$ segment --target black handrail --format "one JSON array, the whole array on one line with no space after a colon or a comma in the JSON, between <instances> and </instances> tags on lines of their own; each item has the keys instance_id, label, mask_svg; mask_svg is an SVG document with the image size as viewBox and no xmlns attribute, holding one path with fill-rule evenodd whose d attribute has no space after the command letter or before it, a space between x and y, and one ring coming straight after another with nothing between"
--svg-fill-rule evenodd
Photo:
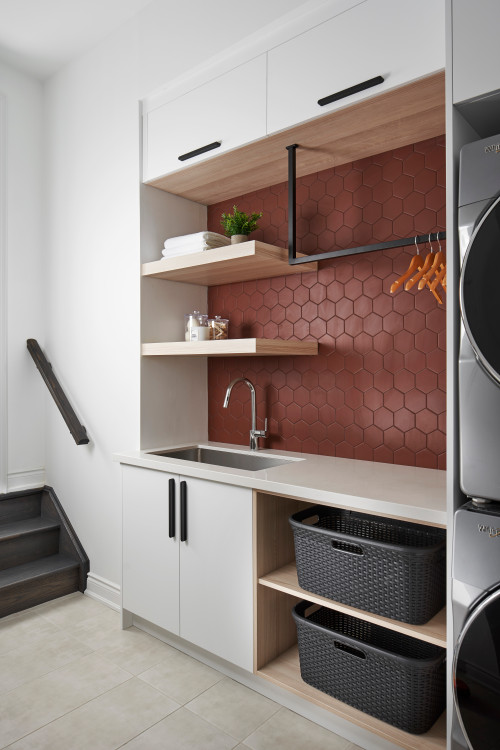
<instances>
[{"instance_id":1,"label":"black handrail","mask_svg":"<svg viewBox=\"0 0 500 750\"><path fill-rule=\"evenodd\" d=\"M89 440L85 427L81 424L73 408L67 398L61 386L53 372L52 367L46 358L38 343L35 339L27 339L27 347L38 369L65 421L77 445L89 444Z\"/></svg>"}]
</instances>

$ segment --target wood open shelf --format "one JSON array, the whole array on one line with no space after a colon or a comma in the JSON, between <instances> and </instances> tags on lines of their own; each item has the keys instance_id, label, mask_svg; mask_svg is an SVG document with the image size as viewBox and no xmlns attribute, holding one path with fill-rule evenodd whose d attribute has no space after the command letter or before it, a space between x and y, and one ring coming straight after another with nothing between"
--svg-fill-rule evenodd
<instances>
[{"instance_id":1,"label":"wood open shelf","mask_svg":"<svg viewBox=\"0 0 500 750\"><path fill-rule=\"evenodd\" d=\"M168 258L143 264L141 276L165 279L200 285L212 286L300 273L317 271L317 263L310 263L305 269L297 265L288 266L288 250L259 241L249 241L242 243L213 249L202 252Z\"/></svg>"},{"instance_id":2,"label":"wood open shelf","mask_svg":"<svg viewBox=\"0 0 500 750\"><path fill-rule=\"evenodd\" d=\"M413 625L373 614L332 600L305 590L299 587L296 567L295 563L290 563L258 579L260 584L291 595L344 613L430 643L446 649L446 609L441 610L430 621L423 625Z\"/></svg>"},{"instance_id":3,"label":"wood open shelf","mask_svg":"<svg viewBox=\"0 0 500 750\"><path fill-rule=\"evenodd\" d=\"M291 515L316 503L294 498L256 492L254 494L254 578L256 607L254 625L254 672L277 685L365 729L406 750L446 750L446 718L444 713L426 735L411 735L333 698L305 683L300 674L296 627L291 614L292 607L299 601L305 600L337 610L442 647L446 647L445 610L441 611L428 623L422 626L411 625L375 615L325 598L303 590L298 584L294 553L294 541L289 519Z\"/></svg>"},{"instance_id":4,"label":"wood open shelf","mask_svg":"<svg viewBox=\"0 0 500 750\"><path fill-rule=\"evenodd\" d=\"M247 356L291 356L314 355L318 354L318 341L303 341L255 338L245 338L243 339L231 339L211 341L202 341L158 342L142 344L142 354L146 356L217 356L224 357Z\"/></svg>"},{"instance_id":5,"label":"wood open shelf","mask_svg":"<svg viewBox=\"0 0 500 750\"><path fill-rule=\"evenodd\" d=\"M421 79L387 92L366 99L351 106L345 107L241 147L148 182L153 186L200 203L209 205L276 184L287 180L287 146L294 142L302 146L297 151L297 173L298 177L377 154L441 135L445 132L445 110L444 71Z\"/></svg>"},{"instance_id":6,"label":"wood open shelf","mask_svg":"<svg viewBox=\"0 0 500 750\"><path fill-rule=\"evenodd\" d=\"M446 717L444 713L427 733L420 735L413 735L403 731L335 699L305 683L301 678L298 651L296 646L291 648L260 669L257 674L274 683L302 697L367 730L372 732L406 750L446 750Z\"/></svg>"}]
</instances>

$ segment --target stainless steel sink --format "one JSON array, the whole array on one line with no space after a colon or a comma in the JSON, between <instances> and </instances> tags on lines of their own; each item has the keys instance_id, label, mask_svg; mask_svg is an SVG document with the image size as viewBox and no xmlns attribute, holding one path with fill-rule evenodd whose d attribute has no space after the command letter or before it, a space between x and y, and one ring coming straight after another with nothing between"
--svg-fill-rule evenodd
<instances>
[{"instance_id":1,"label":"stainless steel sink","mask_svg":"<svg viewBox=\"0 0 500 750\"><path fill-rule=\"evenodd\" d=\"M207 448L196 446L171 450L155 451L149 452L150 454L214 465L251 471L256 471L289 463L292 463L294 459L287 459L256 454L243 453Z\"/></svg>"}]
</instances>

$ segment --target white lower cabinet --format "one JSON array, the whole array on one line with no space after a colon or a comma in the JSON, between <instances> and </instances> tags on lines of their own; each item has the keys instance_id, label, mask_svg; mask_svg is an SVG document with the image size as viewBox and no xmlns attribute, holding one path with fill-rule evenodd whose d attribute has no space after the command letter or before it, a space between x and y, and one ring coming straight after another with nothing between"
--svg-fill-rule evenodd
<instances>
[{"instance_id":1,"label":"white lower cabinet","mask_svg":"<svg viewBox=\"0 0 500 750\"><path fill-rule=\"evenodd\" d=\"M253 670L252 503L252 490L153 470L123 465L123 608L248 671ZM175 503L175 530L169 517L169 502ZM181 541L181 527L182 515L185 521L185 540ZM181 512L181 491L185 497L185 513Z\"/></svg>"}]
</instances>

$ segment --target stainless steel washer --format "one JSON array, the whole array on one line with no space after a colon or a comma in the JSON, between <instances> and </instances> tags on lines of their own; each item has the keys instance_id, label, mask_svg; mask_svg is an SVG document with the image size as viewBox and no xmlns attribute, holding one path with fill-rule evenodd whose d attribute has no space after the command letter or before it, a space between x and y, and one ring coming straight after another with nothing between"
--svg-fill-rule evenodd
<instances>
[{"instance_id":1,"label":"stainless steel washer","mask_svg":"<svg viewBox=\"0 0 500 750\"><path fill-rule=\"evenodd\" d=\"M455 513L453 553L453 579L452 583L454 638L453 680L454 700L452 719L452 750L498 750L500 743L500 505L492 502L479 509L470 501Z\"/></svg>"},{"instance_id":2,"label":"stainless steel washer","mask_svg":"<svg viewBox=\"0 0 500 750\"><path fill-rule=\"evenodd\" d=\"M460 285L460 302L462 318L459 366L460 473L462 489L468 496L500 500L500 135L469 144L462 149L460 158L459 199L459 234L462 265Z\"/></svg>"}]
</instances>

